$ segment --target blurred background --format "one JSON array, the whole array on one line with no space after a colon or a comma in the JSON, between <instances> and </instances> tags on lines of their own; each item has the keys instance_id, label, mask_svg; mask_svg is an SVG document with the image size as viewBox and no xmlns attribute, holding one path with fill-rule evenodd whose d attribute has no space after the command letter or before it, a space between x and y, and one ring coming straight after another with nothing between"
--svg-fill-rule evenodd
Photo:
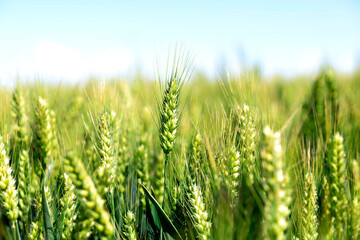
<instances>
[{"instance_id":1,"label":"blurred background","mask_svg":"<svg viewBox=\"0 0 360 240\"><path fill-rule=\"evenodd\" d=\"M0 85L12 86L18 78L27 82L39 79L48 83L78 83L87 80L91 77L101 78L114 77L129 78L139 73L150 78L154 76L154 64L158 58L160 67L165 64L169 49L174 49L177 45L189 50L194 57L195 69L210 78L215 78L225 72L236 73L249 66L258 68L266 78L278 75L289 77L301 74L316 74L320 66L326 64L343 73L352 73L360 64L360 1L281 1L189 1L109 1L14 1L0 0Z\"/></svg>"}]
</instances>

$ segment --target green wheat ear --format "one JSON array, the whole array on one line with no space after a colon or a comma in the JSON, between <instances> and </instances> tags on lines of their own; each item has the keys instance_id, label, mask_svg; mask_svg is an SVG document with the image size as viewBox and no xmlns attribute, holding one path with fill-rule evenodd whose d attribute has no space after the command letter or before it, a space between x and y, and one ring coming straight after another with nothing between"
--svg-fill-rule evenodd
<instances>
[{"instance_id":1,"label":"green wheat ear","mask_svg":"<svg viewBox=\"0 0 360 240\"><path fill-rule=\"evenodd\" d=\"M323 177L322 181L321 190L321 214L319 218L321 225L322 235L328 234L329 231L332 223L331 208L330 188L329 183L327 179L327 177Z\"/></svg>"},{"instance_id":2,"label":"green wheat ear","mask_svg":"<svg viewBox=\"0 0 360 240\"><path fill-rule=\"evenodd\" d=\"M316 147L319 136L325 143L337 129L339 118L339 105L338 90L336 85L335 76L332 70L328 69L320 74L316 79L313 85L312 94L307 104L303 105L307 115L304 123L302 131L304 134L304 142L312 144L309 146L314 146Z\"/></svg>"},{"instance_id":3,"label":"green wheat ear","mask_svg":"<svg viewBox=\"0 0 360 240\"><path fill-rule=\"evenodd\" d=\"M43 239L43 226L42 207L42 199L40 195L36 195L33 200L33 206L36 212L32 213L36 216L32 216L32 221L30 225L30 231L28 234L28 238L33 239ZM38 194L40 193L40 189L37 193Z\"/></svg>"},{"instance_id":4,"label":"green wheat ear","mask_svg":"<svg viewBox=\"0 0 360 240\"><path fill-rule=\"evenodd\" d=\"M39 159L39 162L36 162L35 171L38 176L41 176L41 173L52 160L53 162L55 147L53 146L54 142L54 135L52 123L48 107L46 101L40 97L35 111L34 137L34 151L37 155L34 157Z\"/></svg>"},{"instance_id":5,"label":"green wheat ear","mask_svg":"<svg viewBox=\"0 0 360 240\"><path fill-rule=\"evenodd\" d=\"M95 175L96 173L96 185L99 190L99 194L103 195L110 190L112 190L112 186L115 180L116 166L114 158L113 151L112 126L109 113L105 110L99 119L99 124L98 151L100 158L100 165L97 169Z\"/></svg>"},{"instance_id":6,"label":"green wheat ear","mask_svg":"<svg viewBox=\"0 0 360 240\"><path fill-rule=\"evenodd\" d=\"M14 148L21 147L27 147L28 145L28 140L27 119L28 121L25 111L25 106L24 99L19 90L17 89L16 89L13 94L12 99L12 115L14 119L14 123L13 130L14 130L15 144Z\"/></svg>"},{"instance_id":7,"label":"green wheat ear","mask_svg":"<svg viewBox=\"0 0 360 240\"><path fill-rule=\"evenodd\" d=\"M42 239L42 235L39 221L35 222L32 222L31 224L30 231L27 236L28 239L31 240L35 240Z\"/></svg>"},{"instance_id":8,"label":"green wheat ear","mask_svg":"<svg viewBox=\"0 0 360 240\"><path fill-rule=\"evenodd\" d=\"M163 202L164 192L164 157L162 153L158 154L157 153L155 165L156 166L155 171L155 177L153 180L153 184L155 196L159 203L161 203Z\"/></svg>"},{"instance_id":9,"label":"green wheat ear","mask_svg":"<svg viewBox=\"0 0 360 240\"><path fill-rule=\"evenodd\" d=\"M173 150L178 128L179 120L179 98L182 86L184 82L189 78L191 74L192 66L189 62L189 57L182 56L178 57L175 52L175 59L173 63L173 67L170 76L165 76L167 77L166 88L162 96L162 103L159 107L160 114L159 117L159 129L160 145L165 155L164 180L164 186L165 192L164 199L166 199L167 189L167 177L168 167L170 159L170 155ZM165 201L163 201L164 206Z\"/></svg>"},{"instance_id":10,"label":"green wheat ear","mask_svg":"<svg viewBox=\"0 0 360 240\"><path fill-rule=\"evenodd\" d=\"M317 198L316 187L315 183L314 178L311 172L307 172L305 176L304 192L303 197L302 203L301 218L301 230L300 232L302 236L301 239L308 240L316 240L318 235L318 227L317 212L318 208L317 203Z\"/></svg>"},{"instance_id":11,"label":"green wheat ear","mask_svg":"<svg viewBox=\"0 0 360 240\"><path fill-rule=\"evenodd\" d=\"M28 186L29 182L28 177L29 179L29 152L26 150L22 150L20 154L18 168L18 181L19 203L19 218L25 223L29 222L28 221L28 214L30 207L30 200Z\"/></svg>"},{"instance_id":12,"label":"green wheat ear","mask_svg":"<svg viewBox=\"0 0 360 240\"><path fill-rule=\"evenodd\" d=\"M146 138L147 138L146 134L143 134L140 138L136 147L135 152L136 174L138 181L139 181L145 185L143 186L149 187L150 183L149 177L148 156L148 145L149 145ZM146 209L146 203L145 194L143 188L139 188L138 190L139 194L139 199L142 207L145 212Z\"/></svg>"},{"instance_id":13,"label":"green wheat ear","mask_svg":"<svg viewBox=\"0 0 360 240\"><path fill-rule=\"evenodd\" d=\"M76 208L76 201L75 188L67 174L63 174L64 180L64 191L65 191L64 195L60 200L60 205L61 205L64 216L63 224L62 229L61 239L65 240L70 238L71 237L71 233L75 226L75 221L77 217Z\"/></svg>"},{"instance_id":14,"label":"green wheat ear","mask_svg":"<svg viewBox=\"0 0 360 240\"><path fill-rule=\"evenodd\" d=\"M244 177L248 185L252 185L254 182L256 164L255 161L255 153L256 141L255 143L256 134L255 123L252 115L251 115L249 107L246 105L244 105L240 112L239 121L239 127L237 137L237 142L239 151L241 156L241 160L242 170Z\"/></svg>"},{"instance_id":15,"label":"green wheat ear","mask_svg":"<svg viewBox=\"0 0 360 240\"><path fill-rule=\"evenodd\" d=\"M135 225L135 218L134 214L130 211L128 211L125 216L124 219L124 229L123 233L125 237L126 240L136 240Z\"/></svg>"},{"instance_id":16,"label":"green wheat ear","mask_svg":"<svg viewBox=\"0 0 360 240\"><path fill-rule=\"evenodd\" d=\"M117 188L121 196L125 191L125 187L124 187L126 179L126 166L127 166L129 162L128 152L128 146L127 131L123 130L122 135L117 138L117 141L119 141L117 150L118 152L117 160L116 164L117 164L116 170L117 172L115 178L116 183L115 185ZM117 132L120 132L119 127L117 127Z\"/></svg>"},{"instance_id":17,"label":"green wheat ear","mask_svg":"<svg viewBox=\"0 0 360 240\"><path fill-rule=\"evenodd\" d=\"M336 82L336 78L334 73L331 69L327 69L324 74L325 81L327 86L328 92L329 105L331 106L327 114L327 115L331 116L329 117L330 121L327 122L327 128L328 132L334 134L337 129L337 128L339 121L339 97L338 88Z\"/></svg>"},{"instance_id":18,"label":"green wheat ear","mask_svg":"<svg viewBox=\"0 0 360 240\"><path fill-rule=\"evenodd\" d=\"M15 187L15 181L12 175L12 169L9 164L9 159L7 155L3 141L0 135L0 202L5 214L10 221L13 231L15 231L15 224L19 215L17 191Z\"/></svg>"},{"instance_id":19,"label":"green wheat ear","mask_svg":"<svg viewBox=\"0 0 360 240\"><path fill-rule=\"evenodd\" d=\"M230 165L230 185L231 191L232 201L234 204L237 197L241 180L241 171L240 154L236 149L234 145L233 147L231 147L228 154L228 158Z\"/></svg>"},{"instance_id":20,"label":"green wheat ear","mask_svg":"<svg viewBox=\"0 0 360 240\"><path fill-rule=\"evenodd\" d=\"M162 108L160 113L161 117L160 118L161 122L160 133L160 144L163 151L166 156L170 154L173 149L178 125L178 112L179 102L180 84L180 80L175 76L173 76L168 83L163 98Z\"/></svg>"},{"instance_id":21,"label":"green wheat ear","mask_svg":"<svg viewBox=\"0 0 360 240\"><path fill-rule=\"evenodd\" d=\"M265 194L264 226L263 232L264 230L265 239L285 239L285 232L288 226L288 217L290 212L289 207L291 200L288 184L288 177L283 168L282 148L280 144L280 133L273 133L269 127L265 127L263 134L263 147L261 152L262 168L262 181Z\"/></svg>"},{"instance_id":22,"label":"green wheat ear","mask_svg":"<svg viewBox=\"0 0 360 240\"><path fill-rule=\"evenodd\" d=\"M190 150L190 155L188 163L188 169L185 170L186 179L188 183L188 184L192 185L193 184L197 184L199 179L199 170L201 158L201 151L202 139L199 133L197 133L193 138L191 143Z\"/></svg>"},{"instance_id":23,"label":"green wheat ear","mask_svg":"<svg viewBox=\"0 0 360 240\"><path fill-rule=\"evenodd\" d=\"M203 200L203 197L200 188L195 184L193 184L190 189L189 194L188 192L188 197L190 204L191 214L191 218L193 222L193 226L195 229L197 233L197 239L204 239L202 240L210 239L211 224L209 220L209 216L207 210L206 212L205 204Z\"/></svg>"},{"instance_id":24,"label":"green wheat ear","mask_svg":"<svg viewBox=\"0 0 360 240\"><path fill-rule=\"evenodd\" d=\"M28 120L25 111L25 106L24 99L19 90L20 89L16 89L12 96L12 100L11 104L12 108L12 114L14 119L13 130L13 135L11 140L10 156L11 156L14 168L14 177L16 180L17 185L16 185L19 192L19 218L23 221L25 226L27 224L28 212L30 204L29 203L29 190L28 192L27 187L29 176L29 154L28 150L29 146L28 131Z\"/></svg>"},{"instance_id":25,"label":"green wheat ear","mask_svg":"<svg viewBox=\"0 0 360 240\"><path fill-rule=\"evenodd\" d=\"M350 238L354 240L359 238L360 228L360 176L360 170L358 162L355 160L353 160L352 163L353 188L353 192L352 199L350 205L351 205L350 212L350 221L349 225L350 231Z\"/></svg>"},{"instance_id":26,"label":"green wheat ear","mask_svg":"<svg viewBox=\"0 0 360 240\"><path fill-rule=\"evenodd\" d=\"M338 236L345 236L345 230L347 223L347 211L348 199L347 194L348 194L346 174L346 162L342 136L338 133L336 133L328 144L326 155L327 164L328 168L328 173L330 189L331 213L334 218L335 229Z\"/></svg>"},{"instance_id":27,"label":"green wheat ear","mask_svg":"<svg viewBox=\"0 0 360 240\"><path fill-rule=\"evenodd\" d=\"M64 163L72 182L76 188L76 192L81 201L84 210L84 214L88 219L91 223L91 219L93 219L95 223L95 227L99 232L108 237L112 236L114 232L114 228L111 222L109 213L105 210L104 201L101 197L97 191L91 178L87 173L85 168L83 164L79 159L75 157L70 154L64 159Z\"/></svg>"}]
</instances>

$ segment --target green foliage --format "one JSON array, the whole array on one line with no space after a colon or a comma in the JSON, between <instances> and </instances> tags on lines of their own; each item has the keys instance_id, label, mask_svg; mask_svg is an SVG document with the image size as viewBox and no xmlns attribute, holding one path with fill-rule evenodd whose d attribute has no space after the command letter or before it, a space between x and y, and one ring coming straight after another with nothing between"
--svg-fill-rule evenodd
<instances>
[{"instance_id":1,"label":"green foliage","mask_svg":"<svg viewBox=\"0 0 360 240\"><path fill-rule=\"evenodd\" d=\"M154 217L155 218L159 218L157 219L161 222L161 226L164 231L164 232L169 233L172 237L181 239L181 236L178 231L169 218L156 200L150 193L146 188L144 185L140 184L143 189L145 193L149 198L154 207L155 207L156 213Z\"/></svg>"}]
</instances>

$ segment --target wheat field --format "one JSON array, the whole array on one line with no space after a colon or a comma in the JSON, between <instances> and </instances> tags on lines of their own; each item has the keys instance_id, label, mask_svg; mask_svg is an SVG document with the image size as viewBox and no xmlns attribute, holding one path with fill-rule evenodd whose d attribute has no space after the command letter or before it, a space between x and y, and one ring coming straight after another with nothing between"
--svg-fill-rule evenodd
<instances>
[{"instance_id":1,"label":"wheat field","mask_svg":"<svg viewBox=\"0 0 360 240\"><path fill-rule=\"evenodd\" d=\"M360 71L349 74L340 74L328 67L321 68L316 76L300 76L289 79L282 77L265 78L255 69L249 69L238 74L211 79L193 70L195 66L179 59L172 63L167 74L154 80L139 75L127 82L121 79L93 80L77 85L48 85L40 81L33 83L18 83L14 89L1 89L0 154L0 204L1 208L0 239L247 239L360 239L360 169L359 162L360 106Z\"/></svg>"}]
</instances>

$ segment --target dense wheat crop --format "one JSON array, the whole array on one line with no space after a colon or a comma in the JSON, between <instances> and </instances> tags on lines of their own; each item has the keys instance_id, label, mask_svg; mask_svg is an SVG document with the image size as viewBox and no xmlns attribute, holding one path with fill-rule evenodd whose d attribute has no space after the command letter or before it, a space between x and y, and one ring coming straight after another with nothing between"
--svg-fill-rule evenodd
<instances>
[{"instance_id":1,"label":"dense wheat crop","mask_svg":"<svg viewBox=\"0 0 360 240\"><path fill-rule=\"evenodd\" d=\"M165 76L157 82L138 76L128 81L113 78L103 81L89 80L86 84L53 86L41 83L17 84L14 89L1 89L0 128L0 239L279 239L360 239L360 168L359 164L360 106L360 72L344 75L335 73L329 68L321 69L316 77L306 76L290 79L280 78L264 79L258 71L249 69L238 75L210 79L198 73L191 74L193 69L186 59L178 58Z\"/></svg>"}]
</instances>

